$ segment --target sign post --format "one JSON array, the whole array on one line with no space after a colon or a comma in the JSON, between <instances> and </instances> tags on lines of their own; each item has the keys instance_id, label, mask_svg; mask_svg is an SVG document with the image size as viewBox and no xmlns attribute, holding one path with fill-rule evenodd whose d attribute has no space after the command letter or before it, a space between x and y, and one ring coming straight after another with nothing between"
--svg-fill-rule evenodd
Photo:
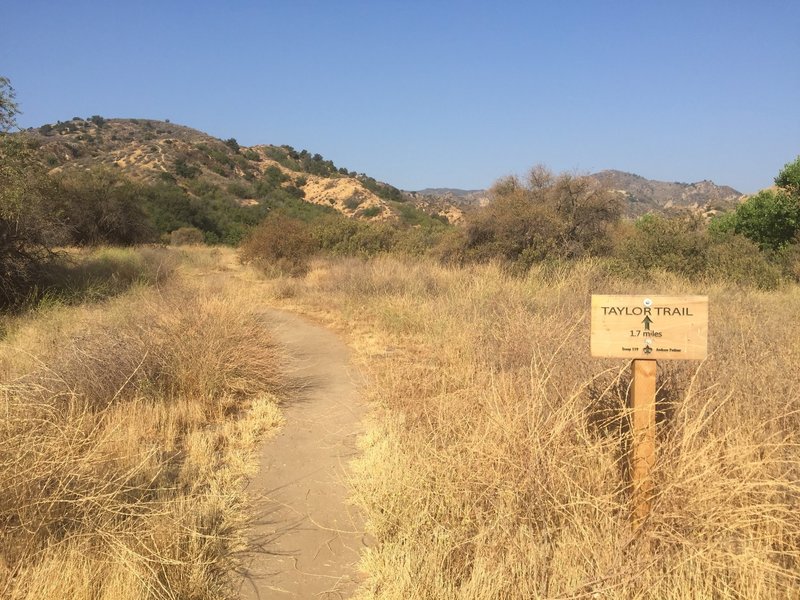
<instances>
[{"instance_id":1,"label":"sign post","mask_svg":"<svg viewBox=\"0 0 800 600\"><path fill-rule=\"evenodd\" d=\"M707 354L708 300L706 296L647 296L625 295L593 295L591 315L591 352L593 357L632 359L633 382L631 389L632 434L630 458L631 492L631 515L634 530L638 529L650 513L654 492L652 473L655 462L656 403L656 374L657 360L704 360Z\"/></svg>"},{"instance_id":2,"label":"sign post","mask_svg":"<svg viewBox=\"0 0 800 600\"><path fill-rule=\"evenodd\" d=\"M634 359L632 363L633 381L631 391L632 429L632 439L630 465L632 502L632 523L636 530L650 513L654 488L652 477L652 471L655 461L656 397L656 361L647 359Z\"/></svg>"}]
</instances>

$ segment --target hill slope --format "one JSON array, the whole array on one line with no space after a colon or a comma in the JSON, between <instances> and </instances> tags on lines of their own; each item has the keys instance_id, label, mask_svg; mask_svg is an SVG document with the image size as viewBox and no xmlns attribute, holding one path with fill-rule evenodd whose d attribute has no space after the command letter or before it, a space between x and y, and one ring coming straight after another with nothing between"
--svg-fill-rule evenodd
<instances>
[{"instance_id":1,"label":"hill slope","mask_svg":"<svg viewBox=\"0 0 800 600\"><path fill-rule=\"evenodd\" d=\"M136 181L150 184L163 183L176 185L192 196L201 197L212 191L227 195L243 206L253 206L263 202L264 188L278 186L292 196L354 217L371 220L400 220L408 213L409 208L401 205L410 199L397 189L365 175L339 168L322 156L284 146L261 145L250 148L242 147L233 139L223 141L197 130L167 122L142 119L106 119L97 116L87 119L76 118L70 121L28 130L38 146L43 159L53 173L103 166L115 170ZM436 208L423 205L428 211L437 212Z\"/></svg>"}]
</instances>

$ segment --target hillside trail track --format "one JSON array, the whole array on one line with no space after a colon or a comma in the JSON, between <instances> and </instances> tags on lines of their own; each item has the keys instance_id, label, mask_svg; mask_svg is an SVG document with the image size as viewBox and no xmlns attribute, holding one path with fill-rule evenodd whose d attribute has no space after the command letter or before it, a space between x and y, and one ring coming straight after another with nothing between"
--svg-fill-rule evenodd
<instances>
[{"instance_id":1,"label":"hillside trail track","mask_svg":"<svg viewBox=\"0 0 800 600\"><path fill-rule=\"evenodd\" d=\"M367 543L362 520L357 510L347 503L348 491L345 482L348 462L356 453L355 441L366 409L359 392L364 380L351 364L349 349L336 334L289 313L271 309L264 312L264 319L279 344L284 346L294 363L290 378L295 390L282 408L286 423L278 434L263 445L259 458L259 473L248 483L248 492L256 498L256 522L250 533L251 544L259 549L249 555L249 567L239 589L242 599L344 599L350 597L358 585L357 563L360 551Z\"/></svg>"}]
</instances>

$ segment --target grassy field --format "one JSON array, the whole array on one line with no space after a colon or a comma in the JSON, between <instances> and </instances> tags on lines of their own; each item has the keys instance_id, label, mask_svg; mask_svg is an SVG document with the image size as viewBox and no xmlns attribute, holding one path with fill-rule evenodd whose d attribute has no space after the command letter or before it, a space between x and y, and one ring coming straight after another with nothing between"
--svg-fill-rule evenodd
<instances>
[{"instance_id":1,"label":"grassy field","mask_svg":"<svg viewBox=\"0 0 800 600\"><path fill-rule=\"evenodd\" d=\"M254 466L253 451L262 437L281 423L275 395L281 388L281 357L255 312L257 292L227 275L223 261L231 256L212 249L168 250L102 250L74 259L56 292L42 296L18 316L4 318L0 347L0 477L0 596L7 598L135 599L152 598L197 599L230 597L230 575L238 566L238 553L246 546L243 532L248 516L243 480Z\"/></svg>"},{"instance_id":2,"label":"grassy field","mask_svg":"<svg viewBox=\"0 0 800 600\"><path fill-rule=\"evenodd\" d=\"M0 596L15 599L227 598L245 540L248 506L242 483L254 467L253 450L280 423L283 360L256 315L264 303L297 310L343 331L369 376L373 408L352 481L354 500L365 510L375 543L360 564L367 577L360 599L665 598L786 598L800 595L800 380L796 375L800 346L792 339L791 322L800 312L800 288L792 285L764 293L713 281L694 285L667 273L640 280L618 279L601 260L546 265L514 278L492 265L450 269L421 260L391 258L316 260L305 277L273 277L265 282L237 264L232 249L107 250L76 256L60 283L16 315L3 318L0 347L0 503ZM705 362L665 362L659 365L657 491L652 515L636 533L631 530L626 468L629 372L626 362L589 357L589 298L592 293L708 294L710 298L710 356Z\"/></svg>"},{"instance_id":3,"label":"grassy field","mask_svg":"<svg viewBox=\"0 0 800 600\"><path fill-rule=\"evenodd\" d=\"M800 384L796 372L800 349L787 324L800 313L800 288L792 286L765 293L710 281L697 285L665 273L637 281L614 278L602 262L590 261L536 268L523 278L511 278L494 265L452 269L421 262L384 259L318 261L304 279L274 278L270 283L272 301L303 311L346 332L371 377L371 398L375 407L353 483L357 501L366 511L377 545L363 557L362 566L369 578L360 597L389 599L590 598L790 598L800 594ZM710 300L710 356L705 362L664 362L659 365L657 489L653 513L636 534L631 531L626 480L629 370L625 361L590 359L588 313L591 293L709 294Z\"/></svg>"}]
</instances>

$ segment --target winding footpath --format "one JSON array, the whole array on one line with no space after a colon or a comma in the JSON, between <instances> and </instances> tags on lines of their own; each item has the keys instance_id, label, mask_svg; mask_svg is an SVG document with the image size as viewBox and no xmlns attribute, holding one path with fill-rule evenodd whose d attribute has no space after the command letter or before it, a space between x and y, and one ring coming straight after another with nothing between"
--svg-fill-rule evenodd
<instances>
[{"instance_id":1,"label":"winding footpath","mask_svg":"<svg viewBox=\"0 0 800 600\"><path fill-rule=\"evenodd\" d=\"M297 389L283 408L286 424L275 437L266 442L261 452L259 474L249 483L248 491L257 498L257 519L251 533L251 544L258 549L250 555L249 568L241 583L240 594L243 599L343 599L351 596L358 584L357 561L366 541L361 518L356 509L348 505L346 483L347 463L356 454L355 441L365 409L359 393L361 377L351 364L348 348L336 334L288 313L270 309L264 317L277 342L286 348L294 363L290 378Z\"/></svg>"}]
</instances>

